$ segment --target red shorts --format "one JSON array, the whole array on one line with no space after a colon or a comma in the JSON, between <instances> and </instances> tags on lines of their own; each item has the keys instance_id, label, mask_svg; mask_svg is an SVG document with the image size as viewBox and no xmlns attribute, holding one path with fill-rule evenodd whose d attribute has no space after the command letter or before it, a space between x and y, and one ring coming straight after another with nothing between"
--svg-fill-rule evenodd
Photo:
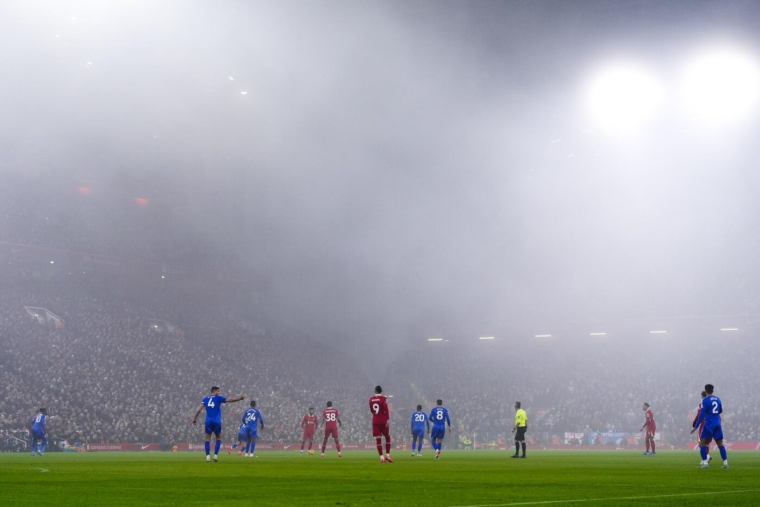
<instances>
[{"instance_id":1,"label":"red shorts","mask_svg":"<svg viewBox=\"0 0 760 507\"><path fill-rule=\"evenodd\" d=\"M324 438L326 439L330 437L331 435L336 441L338 438L338 429L336 428L326 428L325 431Z\"/></svg>"},{"instance_id":2,"label":"red shorts","mask_svg":"<svg viewBox=\"0 0 760 507\"><path fill-rule=\"evenodd\" d=\"M389 427L387 421L382 423L373 423L372 427L373 437L389 436Z\"/></svg>"},{"instance_id":3,"label":"red shorts","mask_svg":"<svg viewBox=\"0 0 760 507\"><path fill-rule=\"evenodd\" d=\"M645 428L646 435L654 437L656 430L656 425L652 425Z\"/></svg>"},{"instance_id":4,"label":"red shorts","mask_svg":"<svg viewBox=\"0 0 760 507\"><path fill-rule=\"evenodd\" d=\"M302 439L305 440L314 440L314 433L313 431L311 432L304 432L303 435Z\"/></svg>"}]
</instances>

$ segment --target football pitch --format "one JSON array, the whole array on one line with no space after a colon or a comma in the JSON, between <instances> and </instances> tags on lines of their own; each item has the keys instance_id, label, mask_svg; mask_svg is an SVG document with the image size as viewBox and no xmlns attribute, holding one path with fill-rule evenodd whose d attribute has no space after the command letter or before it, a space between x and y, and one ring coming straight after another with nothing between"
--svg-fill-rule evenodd
<instances>
[{"instance_id":1,"label":"football pitch","mask_svg":"<svg viewBox=\"0 0 760 507\"><path fill-rule=\"evenodd\" d=\"M4 505L329 505L501 506L520 505L621 505L644 504L671 505L760 505L760 452L735 452L729 455L731 469L722 469L718 456L709 470L697 469L699 460L697 452L669 451L650 458L634 451L604 452L574 451L529 451L528 459L512 459L504 451L445 451L437 462L430 450L421 458L413 458L405 452L395 452L393 464L381 464L376 453L365 451L346 452L340 460L333 451L324 458L289 452L261 452L258 458L245 458L223 452L218 463L206 463L204 453L50 453L38 458L23 454L0 454L0 487Z\"/></svg>"}]
</instances>

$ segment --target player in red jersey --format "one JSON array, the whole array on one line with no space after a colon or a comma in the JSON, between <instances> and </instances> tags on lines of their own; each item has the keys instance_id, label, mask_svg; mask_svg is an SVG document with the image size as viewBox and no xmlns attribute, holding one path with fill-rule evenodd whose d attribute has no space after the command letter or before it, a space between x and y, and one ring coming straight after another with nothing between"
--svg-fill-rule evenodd
<instances>
[{"instance_id":1,"label":"player in red jersey","mask_svg":"<svg viewBox=\"0 0 760 507\"><path fill-rule=\"evenodd\" d=\"M656 422L655 424L653 413L648 403L643 403L643 411L645 411L645 423L641 429L643 432L646 428L646 434L645 438L646 442L646 451L643 455L656 455L655 446L655 442ZM650 444L651 446L651 453L650 450Z\"/></svg>"},{"instance_id":2,"label":"player in red jersey","mask_svg":"<svg viewBox=\"0 0 760 507\"><path fill-rule=\"evenodd\" d=\"M698 428L692 429L691 434L697 432L698 437L698 441L700 441L699 437L702 433L702 430L704 426L705 419L703 418ZM702 408L701 402L697 409L697 413L692 425L694 427L699 418ZM712 460L712 456L710 454L709 444L712 442L712 438L710 438L707 443L707 447L708 463ZM707 392L702 390L701 395L702 400L707 397Z\"/></svg>"},{"instance_id":3,"label":"player in red jersey","mask_svg":"<svg viewBox=\"0 0 760 507\"><path fill-rule=\"evenodd\" d=\"M309 440L309 446L308 450L312 451L313 441L315 437L315 430L319 423L318 418L314 413L315 409L313 407L309 407L308 412L303 418L301 422L301 428L303 432L300 454L302 455L304 450L305 442Z\"/></svg>"},{"instance_id":4,"label":"player in red jersey","mask_svg":"<svg viewBox=\"0 0 760 507\"><path fill-rule=\"evenodd\" d=\"M382 390L381 386L375 386L375 394L369 401L369 407L372 414L372 424L373 436L376 440L377 448L382 463L386 462L393 463L390 453L391 447L391 440L389 426L389 411L386 397L381 394ZM383 457L382 437L385 436L385 443L386 455Z\"/></svg>"},{"instance_id":5,"label":"player in red jersey","mask_svg":"<svg viewBox=\"0 0 760 507\"><path fill-rule=\"evenodd\" d=\"M322 420L325 425L325 432L321 452L321 457L324 457L324 455L329 436L333 437L338 453L338 457L342 457L338 434L338 428L341 424L338 409L333 408L331 400L326 403L327 407L322 414Z\"/></svg>"}]
</instances>

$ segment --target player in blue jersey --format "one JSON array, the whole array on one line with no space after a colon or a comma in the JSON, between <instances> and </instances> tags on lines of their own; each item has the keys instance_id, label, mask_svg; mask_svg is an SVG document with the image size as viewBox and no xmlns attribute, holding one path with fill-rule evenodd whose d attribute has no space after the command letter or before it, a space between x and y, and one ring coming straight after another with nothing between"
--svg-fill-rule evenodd
<instances>
[{"instance_id":1,"label":"player in blue jersey","mask_svg":"<svg viewBox=\"0 0 760 507\"><path fill-rule=\"evenodd\" d=\"M694 428L698 427L701 422L704 421L704 426L700 434L700 452L702 460L700 464L700 468L709 468L708 453L708 447L710 439L714 439L719 449L721 457L724 463L722 468L728 468L727 453L726 449L723 443L723 435L721 422L722 404L721 399L713 395L714 386L708 383L705 387L705 391L707 395L702 401L699 416L693 424Z\"/></svg>"},{"instance_id":2,"label":"player in blue jersey","mask_svg":"<svg viewBox=\"0 0 760 507\"><path fill-rule=\"evenodd\" d=\"M228 448L228 454L231 454L233 450L239 447L238 456L243 456L243 452L242 449L244 449L247 443L247 427L245 422L242 422L240 425L237 438L237 443L229 447Z\"/></svg>"},{"instance_id":3,"label":"player in blue jersey","mask_svg":"<svg viewBox=\"0 0 760 507\"><path fill-rule=\"evenodd\" d=\"M426 413L422 412L422 405L418 405L416 411L412 413L411 417L412 447L412 456L415 457L415 446L417 451L416 456L421 456L421 452L427 427L427 433L430 433L430 422Z\"/></svg>"},{"instance_id":4,"label":"player in blue jersey","mask_svg":"<svg viewBox=\"0 0 760 507\"><path fill-rule=\"evenodd\" d=\"M253 457L258 436L258 425L261 424L261 429L264 430L264 421L260 411L256 407L255 399L250 402L250 407L245 412L242 419L246 426L246 433L247 441L245 449L245 457Z\"/></svg>"},{"instance_id":5,"label":"player in blue jersey","mask_svg":"<svg viewBox=\"0 0 760 507\"><path fill-rule=\"evenodd\" d=\"M205 432L206 439L205 442L206 462L210 461L210 444L212 433L216 437L213 461L218 462L218 455L221 445L222 421L222 404L240 401L245 399L245 395L242 394L235 398L228 399L221 395L221 391L219 387L215 386L211 388L210 396L204 397L202 403L198 406L192 422L197 425L197 418L202 410L206 409Z\"/></svg>"},{"instance_id":6,"label":"player in blue jersey","mask_svg":"<svg viewBox=\"0 0 760 507\"><path fill-rule=\"evenodd\" d=\"M39 456L42 456L46 446L47 441L46 437L45 424L47 416L47 410L44 408L40 408L35 416L32 420L30 427L30 443L31 455L35 457L35 450Z\"/></svg>"},{"instance_id":7,"label":"player in blue jersey","mask_svg":"<svg viewBox=\"0 0 760 507\"><path fill-rule=\"evenodd\" d=\"M429 418L433 423L433 427L430 436L431 440L431 444L436 451L435 459L439 459L442 447L443 440L446 432L446 426L448 426L449 434L451 431L451 426L448 412L446 408L442 406L442 400L438 398L436 407L432 409Z\"/></svg>"}]
</instances>

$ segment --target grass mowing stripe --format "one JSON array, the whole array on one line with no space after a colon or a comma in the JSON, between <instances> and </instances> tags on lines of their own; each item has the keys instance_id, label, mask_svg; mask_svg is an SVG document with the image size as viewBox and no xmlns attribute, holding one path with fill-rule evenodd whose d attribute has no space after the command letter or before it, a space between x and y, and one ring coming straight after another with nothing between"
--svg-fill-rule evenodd
<instances>
[{"instance_id":1,"label":"grass mowing stripe","mask_svg":"<svg viewBox=\"0 0 760 507\"><path fill-rule=\"evenodd\" d=\"M482 504L462 506L451 506L454 507L505 507L516 506L539 505L569 503L596 502L603 501L652 499L678 497L708 495L746 493L753 492L760 492L760 489L747 489L745 490L721 491L671 494L619 497L596 498L580 499L555 500L492 504Z\"/></svg>"}]
</instances>

